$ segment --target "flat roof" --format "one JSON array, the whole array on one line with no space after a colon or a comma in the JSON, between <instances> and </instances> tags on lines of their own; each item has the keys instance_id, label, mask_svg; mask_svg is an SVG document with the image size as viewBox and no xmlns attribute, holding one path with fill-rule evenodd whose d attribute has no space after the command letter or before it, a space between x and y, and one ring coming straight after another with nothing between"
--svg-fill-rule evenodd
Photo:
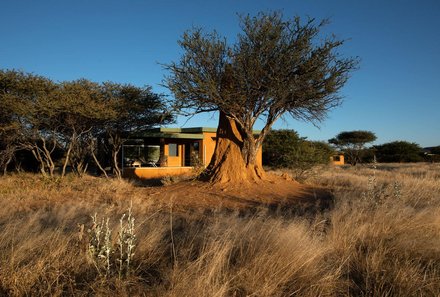
<instances>
[{"instance_id":1,"label":"flat roof","mask_svg":"<svg viewBox=\"0 0 440 297\"><path fill-rule=\"evenodd\" d=\"M203 139L203 133L216 133L218 128L206 127L198 127L180 128L176 127L172 128L164 127L160 127L156 128L147 129L143 131L132 134L130 138L140 137L141 138L149 137L154 138L168 138L189 139ZM253 133L258 135L261 131L259 130L254 130Z\"/></svg>"},{"instance_id":2,"label":"flat roof","mask_svg":"<svg viewBox=\"0 0 440 297\"><path fill-rule=\"evenodd\" d=\"M199 140L204 139L204 135L202 134L198 134L178 133L173 133L155 132L143 131L145 132L141 132L131 135L130 138L161 138L182 139L195 139Z\"/></svg>"},{"instance_id":3,"label":"flat roof","mask_svg":"<svg viewBox=\"0 0 440 297\"><path fill-rule=\"evenodd\" d=\"M217 128L207 127L193 127L189 128L181 128L181 132L188 133L199 133L208 132L215 133L217 132Z\"/></svg>"},{"instance_id":4,"label":"flat roof","mask_svg":"<svg viewBox=\"0 0 440 297\"><path fill-rule=\"evenodd\" d=\"M175 127L169 128L165 127L162 127L158 128L154 128L145 130L145 132L158 133L196 133L211 132L215 133L217 130L217 128L205 127L199 127L181 128Z\"/></svg>"}]
</instances>

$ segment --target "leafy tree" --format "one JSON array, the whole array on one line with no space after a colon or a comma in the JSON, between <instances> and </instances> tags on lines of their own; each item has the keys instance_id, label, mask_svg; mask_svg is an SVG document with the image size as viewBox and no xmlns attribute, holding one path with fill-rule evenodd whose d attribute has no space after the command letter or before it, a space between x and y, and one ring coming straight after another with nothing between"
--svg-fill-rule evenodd
<instances>
[{"instance_id":1,"label":"leafy tree","mask_svg":"<svg viewBox=\"0 0 440 297\"><path fill-rule=\"evenodd\" d=\"M8 143L9 147L12 145L17 149L28 149L40 163L40 170L43 175L53 175L55 167L53 155L56 151L59 145L57 139L58 127L53 126L50 119L53 115L52 96L57 87L52 81L44 77L13 70L2 71L1 80L1 102L3 112L8 114L7 121L2 123L9 127L5 131L13 131L15 136L6 137L2 134L2 141ZM6 122L9 121L9 126Z\"/></svg>"},{"instance_id":2,"label":"leafy tree","mask_svg":"<svg viewBox=\"0 0 440 297\"><path fill-rule=\"evenodd\" d=\"M114 174L120 178L121 174L118 165L119 158L118 156L124 141L124 137L130 133L134 133L159 124L164 124L171 123L174 119L162 95L154 93L150 86L138 87L128 84L120 84L108 82L103 84L102 89L107 102L113 107L116 114L114 118L103 123L101 136L104 140L104 147L108 146L111 153L112 166Z\"/></svg>"},{"instance_id":3,"label":"leafy tree","mask_svg":"<svg viewBox=\"0 0 440 297\"><path fill-rule=\"evenodd\" d=\"M337 147L343 151L347 160L351 165L355 165L360 162L364 151L365 151L365 145L376 140L377 138L373 132L367 131L358 130L356 131L346 131L339 133L336 137L329 140L329 142Z\"/></svg>"},{"instance_id":4,"label":"leafy tree","mask_svg":"<svg viewBox=\"0 0 440 297\"><path fill-rule=\"evenodd\" d=\"M304 138L300 137L296 131L292 130L271 130L268 134L263 144L263 153L262 151L263 164L269 166L276 168L293 168L297 155L298 148L300 147L300 143L304 141Z\"/></svg>"},{"instance_id":5,"label":"leafy tree","mask_svg":"<svg viewBox=\"0 0 440 297\"><path fill-rule=\"evenodd\" d=\"M118 166L118 153L121 147L123 138L127 133L172 121L173 119L164 101L163 97L152 92L150 87L138 87L113 83L100 84L83 79L56 84L44 77L12 70L0 71L0 167L5 172L17 150L24 149L29 150L40 164L40 172L46 176L53 176L56 165L56 154L64 150L64 158L62 176L64 176L68 163L80 176L86 172L89 160L93 158L98 167L106 174L98 159L97 152L97 143L109 143L116 175L121 176Z\"/></svg>"},{"instance_id":6,"label":"leafy tree","mask_svg":"<svg viewBox=\"0 0 440 297\"><path fill-rule=\"evenodd\" d=\"M61 149L65 149L66 153L62 177L69 162L80 175L86 170L83 156L78 154L79 151L85 151L84 143L80 143L85 132L89 131L98 118L109 112L109 108L103 102L98 106L100 90L99 85L83 80L56 84L44 77L15 71L6 71L9 78L8 91L6 92L9 96L9 105L8 112L15 117L15 123L20 132L19 147L27 149L31 151L40 164L40 171L45 175L53 176L56 164L54 158L59 153Z\"/></svg>"},{"instance_id":7,"label":"leafy tree","mask_svg":"<svg viewBox=\"0 0 440 297\"><path fill-rule=\"evenodd\" d=\"M309 154L311 161L315 163L316 164L328 164L330 160L330 157L334 155L335 152L333 148L328 144L322 141L308 141L309 145L313 150L313 154Z\"/></svg>"},{"instance_id":8,"label":"leafy tree","mask_svg":"<svg viewBox=\"0 0 440 297\"><path fill-rule=\"evenodd\" d=\"M165 82L168 88L174 93L178 108L193 113L219 111L219 119L216 148L210 164L205 172L205 177L214 182L221 182L258 180L264 177L264 172L256 161L256 155L274 122L286 113L294 118L317 123L325 118L327 112L342 102L338 92L345 84L351 71L357 67L357 60L352 58L343 58L336 52L345 42L334 37L322 38L319 33L326 21L318 23L312 18L302 22L299 17L288 20L283 19L282 13L260 13L256 17L246 16L240 18L242 31L237 37L235 44L228 44L227 40L215 32L205 33L198 28L185 32L179 43L184 52L179 62L175 62L165 66L171 72ZM257 136L252 132L257 119L264 121L264 127Z\"/></svg>"},{"instance_id":9,"label":"leafy tree","mask_svg":"<svg viewBox=\"0 0 440 297\"><path fill-rule=\"evenodd\" d=\"M21 74L15 71L6 71L0 70L0 170L5 174L8 166L12 161L16 152L19 148L18 140L19 140L21 126L14 108L14 106L17 102L15 94L17 88L18 78Z\"/></svg>"},{"instance_id":10,"label":"leafy tree","mask_svg":"<svg viewBox=\"0 0 440 297\"><path fill-rule=\"evenodd\" d=\"M114 107L110 105L103 94L101 85L97 83L84 79L73 81L61 83L55 93L52 108L54 109L53 124L60 126L60 141L64 144L66 153L62 173L64 177L67 165L70 163L73 170L81 177L86 171L88 166L88 157L94 153L93 144L97 127L105 121L114 119L117 113ZM98 167L101 164L97 163Z\"/></svg>"},{"instance_id":11,"label":"leafy tree","mask_svg":"<svg viewBox=\"0 0 440 297\"><path fill-rule=\"evenodd\" d=\"M275 168L286 168L294 171L297 179L301 179L309 170L318 165L328 164L331 156L333 153L333 149L327 144L323 142L313 141L308 141L305 137L300 137L296 131L290 130L271 130L271 131L266 138L263 145L263 164Z\"/></svg>"},{"instance_id":12,"label":"leafy tree","mask_svg":"<svg viewBox=\"0 0 440 297\"><path fill-rule=\"evenodd\" d=\"M405 141L396 141L387 143L380 145L374 146L376 152L377 160L380 162L416 162L423 161L422 152L422 148L416 143L412 143Z\"/></svg>"}]
</instances>

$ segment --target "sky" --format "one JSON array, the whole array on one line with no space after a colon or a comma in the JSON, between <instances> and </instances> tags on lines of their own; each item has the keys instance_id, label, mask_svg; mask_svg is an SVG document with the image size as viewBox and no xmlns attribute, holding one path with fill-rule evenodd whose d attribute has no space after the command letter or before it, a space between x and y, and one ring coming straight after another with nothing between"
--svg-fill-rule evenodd
<instances>
[{"instance_id":1,"label":"sky","mask_svg":"<svg viewBox=\"0 0 440 297\"><path fill-rule=\"evenodd\" d=\"M341 106L331 111L325 121L316 126L287 117L275 123L274 129L294 129L302 136L312 140L328 140L343 131L366 130L374 132L377 137L375 145L397 140L415 142L424 147L440 145L440 1L436 0L362 0L224 0L220 1L200 0L170 1L124 0L0 0L0 69L16 69L48 77L55 81L61 81L85 78L98 82L110 81L152 86L153 91L172 97L171 93L161 85L166 74L162 65L179 60L182 51L177 43L184 31L193 27L201 27L208 32L215 30L232 42L240 31L238 14L256 15L259 11L282 11L286 18L297 17L330 18L332 23L324 29L323 34L334 34L339 38L347 41L339 52L348 57L359 57L362 62L341 91L344 101ZM189 118L179 117L175 126L182 127L204 126L217 127L217 114L206 114Z\"/></svg>"}]
</instances>

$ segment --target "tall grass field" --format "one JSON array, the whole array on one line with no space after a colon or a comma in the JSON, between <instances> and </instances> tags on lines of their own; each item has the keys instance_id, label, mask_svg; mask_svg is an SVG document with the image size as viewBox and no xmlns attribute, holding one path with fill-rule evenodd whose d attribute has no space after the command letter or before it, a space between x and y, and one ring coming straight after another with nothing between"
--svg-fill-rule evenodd
<instances>
[{"instance_id":1,"label":"tall grass field","mask_svg":"<svg viewBox=\"0 0 440 297\"><path fill-rule=\"evenodd\" d=\"M329 167L306 182L330 189L334 198L331 209L298 216L266 211L252 212L215 210L203 211L176 211L171 204L154 202L145 192L145 188L132 182L92 177L77 178L70 176L62 180L46 180L37 175L25 174L8 175L0 178L0 296L248 296L440 296L440 164L382 164L356 167Z\"/></svg>"}]
</instances>

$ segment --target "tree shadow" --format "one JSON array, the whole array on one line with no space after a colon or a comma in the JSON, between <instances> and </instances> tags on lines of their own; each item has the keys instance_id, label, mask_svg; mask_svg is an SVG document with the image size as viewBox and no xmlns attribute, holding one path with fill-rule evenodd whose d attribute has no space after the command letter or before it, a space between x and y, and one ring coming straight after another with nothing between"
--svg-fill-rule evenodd
<instances>
[{"instance_id":1,"label":"tree shadow","mask_svg":"<svg viewBox=\"0 0 440 297\"><path fill-rule=\"evenodd\" d=\"M260 215L274 217L282 217L288 219L297 217L308 218L312 218L332 210L335 204L335 197L330 191L322 189L310 189L310 191L302 193L300 198L298 194L290 196L285 199L268 203L263 201L259 201L251 198L247 199L239 196L233 195L215 194L218 199L222 199L226 205L221 208L220 212L230 213L237 212L239 217L245 218ZM211 208L207 208L204 214L211 214L220 210L219 209ZM234 204L239 207L231 207L227 204Z\"/></svg>"}]
</instances>

